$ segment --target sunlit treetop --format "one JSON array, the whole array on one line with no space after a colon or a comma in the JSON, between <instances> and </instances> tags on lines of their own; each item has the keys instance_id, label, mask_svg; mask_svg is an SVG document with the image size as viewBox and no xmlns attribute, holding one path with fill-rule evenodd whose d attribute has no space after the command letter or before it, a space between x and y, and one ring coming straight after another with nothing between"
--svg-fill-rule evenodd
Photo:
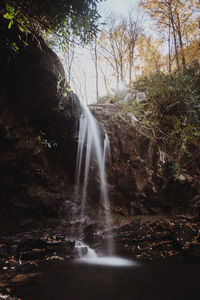
<instances>
[{"instance_id":1,"label":"sunlit treetop","mask_svg":"<svg viewBox=\"0 0 200 300\"><path fill-rule=\"evenodd\" d=\"M22 31L28 29L36 31L51 33L55 33L61 40L66 41L75 37L77 37L83 42L87 42L96 34L99 17L100 17L97 10L97 3L105 0L1 0L0 12L3 17L8 20L8 27L12 27L13 24L17 25Z\"/></svg>"}]
</instances>

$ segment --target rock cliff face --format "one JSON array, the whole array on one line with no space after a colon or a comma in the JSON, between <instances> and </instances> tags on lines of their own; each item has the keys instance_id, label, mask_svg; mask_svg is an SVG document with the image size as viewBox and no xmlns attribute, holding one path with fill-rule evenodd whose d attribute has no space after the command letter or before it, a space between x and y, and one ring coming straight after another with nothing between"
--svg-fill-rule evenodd
<instances>
[{"instance_id":1,"label":"rock cliff face","mask_svg":"<svg viewBox=\"0 0 200 300\"><path fill-rule=\"evenodd\" d=\"M197 194L197 186L192 177L186 175L177 177L175 181L174 176L176 175L171 172L171 163L172 157L164 151L162 149L155 140L152 134L140 126L134 116L123 112L119 106L110 104L111 105L97 105L89 106L96 117L103 125L108 133L111 145L111 154L112 166L109 170L110 193L114 212L120 212L127 215L140 215L178 212L187 210L191 212L192 208L192 200Z\"/></svg>"},{"instance_id":2,"label":"rock cliff face","mask_svg":"<svg viewBox=\"0 0 200 300\"><path fill-rule=\"evenodd\" d=\"M35 38L29 34L27 38L28 47L22 47L16 57L9 62L9 57L1 50L4 59L1 64L0 112L0 223L5 224L8 220L17 223L21 226L25 226L30 223L34 223L35 218L60 216L64 209L64 201L70 197L76 160L77 124L81 110L78 99L73 93L68 91L63 68L57 56L45 43L41 38Z\"/></svg>"}]
</instances>

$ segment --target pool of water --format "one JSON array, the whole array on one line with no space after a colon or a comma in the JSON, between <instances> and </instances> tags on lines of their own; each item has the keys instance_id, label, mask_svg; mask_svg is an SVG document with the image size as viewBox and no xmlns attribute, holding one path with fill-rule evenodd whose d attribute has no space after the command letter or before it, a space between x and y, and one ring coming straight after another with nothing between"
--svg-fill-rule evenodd
<instances>
[{"instance_id":1,"label":"pool of water","mask_svg":"<svg viewBox=\"0 0 200 300\"><path fill-rule=\"evenodd\" d=\"M109 266L94 264L80 263L78 261L70 263L46 263L37 270L41 275L31 279L25 283L14 286L14 293L23 300L144 300L200 300L200 263L163 263L135 264L128 266Z\"/></svg>"}]
</instances>

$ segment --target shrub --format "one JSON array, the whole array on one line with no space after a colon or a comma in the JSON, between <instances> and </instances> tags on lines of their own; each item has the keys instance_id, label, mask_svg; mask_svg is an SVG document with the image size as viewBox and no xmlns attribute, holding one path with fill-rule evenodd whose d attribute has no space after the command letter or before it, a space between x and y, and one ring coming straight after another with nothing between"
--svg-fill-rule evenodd
<instances>
[{"instance_id":1,"label":"shrub","mask_svg":"<svg viewBox=\"0 0 200 300\"><path fill-rule=\"evenodd\" d=\"M140 121L142 125L154 130L156 138L162 141L166 145L170 147L173 146L173 151L180 154L188 151L188 147L190 143L198 139L200 132L200 80L199 63L194 63L181 73L174 72L170 74L166 74L159 72L146 77L142 77L136 82L134 82L132 88L146 93L146 100L141 103L136 101L133 99L129 104L125 104L124 108L130 112L134 113Z\"/></svg>"}]
</instances>

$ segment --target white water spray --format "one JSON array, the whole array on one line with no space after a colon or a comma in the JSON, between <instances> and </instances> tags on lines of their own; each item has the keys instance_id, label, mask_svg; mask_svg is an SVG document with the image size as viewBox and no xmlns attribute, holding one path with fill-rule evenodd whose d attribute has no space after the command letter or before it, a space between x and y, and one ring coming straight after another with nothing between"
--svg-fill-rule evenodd
<instances>
[{"instance_id":1,"label":"white water spray","mask_svg":"<svg viewBox=\"0 0 200 300\"><path fill-rule=\"evenodd\" d=\"M80 259L77 259L77 263L78 262L96 265L101 265L117 267L129 267L134 266L137 264L136 263L130 260L122 258L115 256L98 256L95 251L87 245L82 242L78 241L77 240L75 246L78 251ZM83 249L87 249L87 252L84 256L83 253Z\"/></svg>"}]
</instances>

